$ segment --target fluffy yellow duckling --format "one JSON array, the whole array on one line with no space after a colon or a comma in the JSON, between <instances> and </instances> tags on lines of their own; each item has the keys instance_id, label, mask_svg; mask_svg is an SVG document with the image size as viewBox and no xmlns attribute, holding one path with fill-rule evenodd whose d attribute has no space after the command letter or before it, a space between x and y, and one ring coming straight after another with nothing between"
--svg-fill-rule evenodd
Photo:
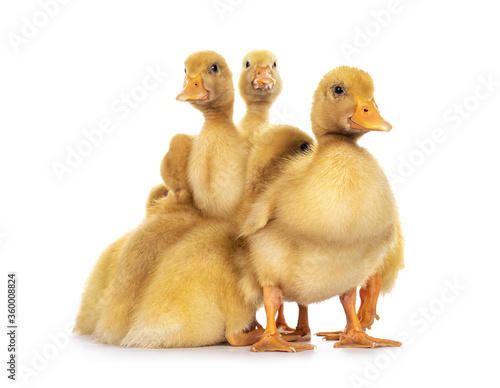
<instances>
[{"instance_id":1,"label":"fluffy yellow duckling","mask_svg":"<svg viewBox=\"0 0 500 388\"><path fill-rule=\"evenodd\" d=\"M261 132L272 126L269 119L270 108L280 94L282 89L282 83L277 64L277 58L272 52L265 50L254 50L246 54L243 60L242 68L239 80L239 92L245 103L247 109L245 114L238 124L238 128L243 137L252 145Z\"/></svg>"},{"instance_id":2,"label":"fluffy yellow duckling","mask_svg":"<svg viewBox=\"0 0 500 388\"><path fill-rule=\"evenodd\" d=\"M244 56L239 81L239 92L246 105L246 113L238 124L238 128L243 138L245 138L250 146L254 145L259 140L259 136L267 130L275 127L270 122L270 108L281 93L282 87L282 81L278 69L276 55L267 50L252 50ZM283 304L279 309L276 322L280 333L292 333L297 331L289 327L285 320ZM307 306L299 306L299 323L304 321L307 317ZM303 326L302 340L310 340L310 332ZM286 133L286 128L269 137L278 139ZM277 158L280 153L275 153L279 148L275 149L271 145L270 154ZM284 152L291 143L284 142L281 151ZM259 147L263 149L267 140L265 138ZM262 179L275 179L264 174ZM262 161L266 160L266 155L262 154ZM247 172L253 169L249 168ZM259 154L258 150L255 154Z\"/></svg>"},{"instance_id":3,"label":"fluffy yellow duckling","mask_svg":"<svg viewBox=\"0 0 500 388\"><path fill-rule=\"evenodd\" d=\"M233 122L234 89L232 79L232 74L224 58L220 55L212 51L202 51L190 55L185 62L185 78L183 91L177 96L177 100L188 102L194 107L202 112L205 120L200 133L192 138L192 147L188 160L188 177L190 190L193 195L195 205L205 216L228 218L235 212L240 202L245 179L245 172L248 153L248 148L244 140L238 132Z\"/></svg>"},{"instance_id":4,"label":"fluffy yellow duckling","mask_svg":"<svg viewBox=\"0 0 500 388\"><path fill-rule=\"evenodd\" d=\"M109 286L115 275L117 259L120 253L129 236L129 232L107 247L100 256L89 277L86 284L74 329L75 334L88 335L92 335L95 331L96 326L102 312L103 306L109 292ZM154 212L157 200L165 196L167 190L164 184L160 184L151 189L150 193L146 202L146 217Z\"/></svg>"},{"instance_id":5,"label":"fluffy yellow duckling","mask_svg":"<svg viewBox=\"0 0 500 388\"><path fill-rule=\"evenodd\" d=\"M351 67L339 67L325 75L315 92L311 114L312 128L318 143L310 153L291 161L277 180L255 202L242 228L242 235L248 237L251 253L251 264L258 283L262 286L267 319L266 331L262 339L251 347L252 351L298 351L312 349L310 344L294 344L284 341L277 332L274 317L283 300L294 301L304 306L339 295L347 317L347 325L335 347L364 347L401 346L399 342L374 338L367 335L361 326L355 310L356 288L368 282L372 276L385 271L389 260L395 269L388 272L395 275L402 266L401 243L397 208L388 180L375 158L357 143L358 138L370 130L388 131L392 128L380 115L373 97L374 90L372 78L365 72ZM389 288L396 276L389 276L385 279ZM249 287L247 293L255 291Z\"/></svg>"},{"instance_id":6,"label":"fluffy yellow duckling","mask_svg":"<svg viewBox=\"0 0 500 388\"><path fill-rule=\"evenodd\" d=\"M172 138L170 146L172 150L169 157L178 164L177 169L172 169L170 178L164 183L169 195L163 198L155 200L146 217L138 227L128 234L126 242L122 244L117 260L115 273L110 285L94 335L100 342L118 345L129 330L131 313L135 306L138 295L152 270L159 255L170 245L182 239L185 234L190 231L193 225L193 219L199 216L199 211L193 207L191 196L186 190L187 160L184 156L190 153L191 141L190 137L185 135L179 135Z\"/></svg>"}]
</instances>

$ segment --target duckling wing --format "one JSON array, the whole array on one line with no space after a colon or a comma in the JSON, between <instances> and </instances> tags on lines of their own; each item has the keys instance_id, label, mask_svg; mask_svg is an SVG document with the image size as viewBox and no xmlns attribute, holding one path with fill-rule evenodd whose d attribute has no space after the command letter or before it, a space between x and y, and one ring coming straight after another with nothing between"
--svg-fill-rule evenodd
<instances>
[{"instance_id":1,"label":"duckling wing","mask_svg":"<svg viewBox=\"0 0 500 388\"><path fill-rule=\"evenodd\" d=\"M275 218L275 207L274 190L268 190L259 197L251 207L246 218L241 227L240 233L240 237L244 237L253 234L267 225L268 222Z\"/></svg>"}]
</instances>

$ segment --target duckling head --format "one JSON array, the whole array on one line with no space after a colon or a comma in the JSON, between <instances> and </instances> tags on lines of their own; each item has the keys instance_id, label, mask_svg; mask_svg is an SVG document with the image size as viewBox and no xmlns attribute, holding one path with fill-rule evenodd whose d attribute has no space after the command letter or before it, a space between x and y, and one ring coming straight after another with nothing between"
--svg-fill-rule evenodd
<instances>
[{"instance_id":1,"label":"duckling head","mask_svg":"<svg viewBox=\"0 0 500 388\"><path fill-rule=\"evenodd\" d=\"M266 103L270 105L275 101L280 94L282 89L282 83L277 64L277 58L272 52L265 50L252 50L243 57L242 69L239 80L239 91L241 96L247 105L258 103Z\"/></svg>"},{"instance_id":2,"label":"duckling head","mask_svg":"<svg viewBox=\"0 0 500 388\"><path fill-rule=\"evenodd\" d=\"M213 51L202 51L191 54L185 61L185 70L184 87L182 91L176 98L179 101L185 101L190 103L196 108L203 112L215 109L231 109L234 102L234 88L232 80L232 74L224 58L219 54Z\"/></svg>"},{"instance_id":3,"label":"duckling head","mask_svg":"<svg viewBox=\"0 0 500 388\"><path fill-rule=\"evenodd\" d=\"M387 132L391 130L393 126L381 117L378 107L374 99L374 85L371 76L365 71L350 66L340 66L326 74L320 82L314 94L311 114L312 130L317 139L329 134L341 134L357 138L369 131L378 131Z\"/></svg>"}]
</instances>

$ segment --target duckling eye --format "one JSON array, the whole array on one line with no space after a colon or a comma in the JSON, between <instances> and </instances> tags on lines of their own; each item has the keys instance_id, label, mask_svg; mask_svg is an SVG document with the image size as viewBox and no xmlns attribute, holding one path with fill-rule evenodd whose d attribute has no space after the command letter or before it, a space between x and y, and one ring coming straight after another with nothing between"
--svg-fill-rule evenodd
<instances>
[{"instance_id":1,"label":"duckling eye","mask_svg":"<svg viewBox=\"0 0 500 388\"><path fill-rule=\"evenodd\" d=\"M302 143L300 147L301 151L305 152L309 150L309 145L306 143Z\"/></svg>"},{"instance_id":2,"label":"duckling eye","mask_svg":"<svg viewBox=\"0 0 500 388\"><path fill-rule=\"evenodd\" d=\"M277 65L276 60L273 64L273 66L275 69Z\"/></svg>"},{"instance_id":3,"label":"duckling eye","mask_svg":"<svg viewBox=\"0 0 500 388\"><path fill-rule=\"evenodd\" d=\"M167 197L169 193L168 190L164 195L164 197Z\"/></svg>"},{"instance_id":4,"label":"duckling eye","mask_svg":"<svg viewBox=\"0 0 500 388\"><path fill-rule=\"evenodd\" d=\"M250 67L250 63L248 60L245 64L245 67L248 68Z\"/></svg>"},{"instance_id":5,"label":"duckling eye","mask_svg":"<svg viewBox=\"0 0 500 388\"><path fill-rule=\"evenodd\" d=\"M217 73L219 70L219 68L217 64L216 63L211 66L211 70L215 73Z\"/></svg>"},{"instance_id":6,"label":"duckling eye","mask_svg":"<svg viewBox=\"0 0 500 388\"><path fill-rule=\"evenodd\" d=\"M187 71L185 67L184 71L186 75L187 73Z\"/></svg>"},{"instance_id":7,"label":"duckling eye","mask_svg":"<svg viewBox=\"0 0 500 388\"><path fill-rule=\"evenodd\" d=\"M340 86L338 86L338 85L334 87L334 93L338 95L340 95L344 93L344 89Z\"/></svg>"}]
</instances>

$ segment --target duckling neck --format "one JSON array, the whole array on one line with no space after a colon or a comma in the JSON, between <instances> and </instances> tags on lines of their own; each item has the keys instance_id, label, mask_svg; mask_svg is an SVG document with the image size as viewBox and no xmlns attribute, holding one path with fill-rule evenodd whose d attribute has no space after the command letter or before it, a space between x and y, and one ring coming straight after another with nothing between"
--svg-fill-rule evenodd
<instances>
[{"instance_id":1,"label":"duckling neck","mask_svg":"<svg viewBox=\"0 0 500 388\"><path fill-rule=\"evenodd\" d=\"M247 105L247 109L245 114L238 124L239 127L245 131L245 135L251 138L263 128L269 126L270 122L269 118L270 112L270 104L264 102L258 103L253 102L253 103Z\"/></svg>"},{"instance_id":2,"label":"duckling neck","mask_svg":"<svg viewBox=\"0 0 500 388\"><path fill-rule=\"evenodd\" d=\"M262 103L253 103L247 105L247 110L245 115L242 119L242 121L249 122L258 122L258 123L262 122L269 123L270 105L267 103Z\"/></svg>"},{"instance_id":3,"label":"duckling neck","mask_svg":"<svg viewBox=\"0 0 500 388\"><path fill-rule=\"evenodd\" d=\"M338 132L333 131L329 132L325 132L321 135L317 137L319 145L329 145L329 144L342 142L347 143L357 144L359 139L363 136L364 132Z\"/></svg>"},{"instance_id":4,"label":"duckling neck","mask_svg":"<svg viewBox=\"0 0 500 388\"><path fill-rule=\"evenodd\" d=\"M212 126L227 126L234 127L233 116L233 107L226 107L222 108L218 107L216 108L209 108L203 111L205 122L205 126L211 127Z\"/></svg>"}]
</instances>

